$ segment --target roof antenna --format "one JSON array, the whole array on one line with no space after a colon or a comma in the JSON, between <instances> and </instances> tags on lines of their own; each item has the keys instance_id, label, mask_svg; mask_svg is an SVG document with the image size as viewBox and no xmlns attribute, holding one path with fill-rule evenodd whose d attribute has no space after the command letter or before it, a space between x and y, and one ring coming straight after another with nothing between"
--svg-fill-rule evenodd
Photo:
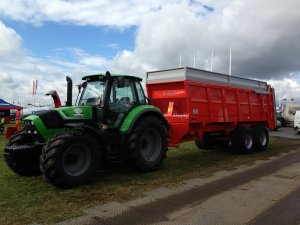
<instances>
[{"instance_id":1,"label":"roof antenna","mask_svg":"<svg viewBox=\"0 0 300 225\"><path fill-rule=\"evenodd\" d=\"M229 75L231 75L231 67L232 59L231 55L232 51L231 53L231 46L230 48L230 52L229 65Z\"/></svg>"},{"instance_id":2,"label":"roof antenna","mask_svg":"<svg viewBox=\"0 0 300 225\"><path fill-rule=\"evenodd\" d=\"M194 68L196 68L196 52L194 50Z\"/></svg>"},{"instance_id":3,"label":"roof antenna","mask_svg":"<svg viewBox=\"0 0 300 225\"><path fill-rule=\"evenodd\" d=\"M182 65L182 62L181 55L179 55L179 67L183 66Z\"/></svg>"},{"instance_id":4,"label":"roof antenna","mask_svg":"<svg viewBox=\"0 0 300 225\"><path fill-rule=\"evenodd\" d=\"M211 63L210 70L212 73L213 69L213 65L214 53L212 49L211 58Z\"/></svg>"}]
</instances>

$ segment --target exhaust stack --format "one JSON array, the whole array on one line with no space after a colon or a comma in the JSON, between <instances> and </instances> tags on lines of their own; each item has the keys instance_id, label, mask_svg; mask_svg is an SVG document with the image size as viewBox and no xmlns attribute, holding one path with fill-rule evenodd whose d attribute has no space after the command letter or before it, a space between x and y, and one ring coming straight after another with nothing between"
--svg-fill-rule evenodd
<instances>
[{"instance_id":1,"label":"exhaust stack","mask_svg":"<svg viewBox=\"0 0 300 225\"><path fill-rule=\"evenodd\" d=\"M67 97L66 106L72 106L72 79L70 77L66 76L67 86Z\"/></svg>"},{"instance_id":2,"label":"exhaust stack","mask_svg":"<svg viewBox=\"0 0 300 225\"><path fill-rule=\"evenodd\" d=\"M61 107L61 103L60 98L56 91L54 90L51 91L46 94L47 96L50 95L51 95L52 98L54 102L55 108L59 108Z\"/></svg>"}]
</instances>

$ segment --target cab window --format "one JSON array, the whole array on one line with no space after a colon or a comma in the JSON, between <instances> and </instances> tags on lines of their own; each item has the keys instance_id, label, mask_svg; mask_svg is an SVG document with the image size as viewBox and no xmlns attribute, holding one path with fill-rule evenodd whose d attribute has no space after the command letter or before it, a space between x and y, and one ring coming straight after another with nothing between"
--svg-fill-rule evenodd
<instances>
[{"instance_id":1,"label":"cab window","mask_svg":"<svg viewBox=\"0 0 300 225\"><path fill-rule=\"evenodd\" d=\"M112 87L110 98L109 106L110 114L110 120L117 128L120 124L120 123L129 110L134 107L137 103L138 102L136 97L135 90L135 86L134 88L135 82L133 81L125 78L125 85L122 87L118 87L117 82L118 81L114 81Z\"/></svg>"}]
</instances>

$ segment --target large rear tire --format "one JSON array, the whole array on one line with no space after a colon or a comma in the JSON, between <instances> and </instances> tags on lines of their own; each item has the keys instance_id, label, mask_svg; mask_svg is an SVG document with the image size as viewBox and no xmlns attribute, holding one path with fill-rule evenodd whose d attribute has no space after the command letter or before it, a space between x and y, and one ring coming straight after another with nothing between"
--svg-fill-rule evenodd
<instances>
[{"instance_id":1,"label":"large rear tire","mask_svg":"<svg viewBox=\"0 0 300 225\"><path fill-rule=\"evenodd\" d=\"M255 146L255 150L259 151L263 151L267 149L269 141L269 134L268 129L264 126L256 126L252 127L254 135Z\"/></svg>"},{"instance_id":2,"label":"large rear tire","mask_svg":"<svg viewBox=\"0 0 300 225\"><path fill-rule=\"evenodd\" d=\"M249 154L253 152L255 146L254 135L252 129L245 127L237 127L233 132L232 134L231 141L233 149L237 152L243 154Z\"/></svg>"},{"instance_id":3,"label":"large rear tire","mask_svg":"<svg viewBox=\"0 0 300 225\"><path fill-rule=\"evenodd\" d=\"M41 172L39 168L39 154L36 154L36 152L27 151L22 149L15 150L20 152L14 152L11 150L5 150L4 153L5 162L9 167L11 169L16 173L22 176L36 176L41 174ZM28 134L23 130L21 130L12 135L7 144L7 146L18 146L22 145L31 144L35 142L34 138L29 134Z\"/></svg>"},{"instance_id":4,"label":"large rear tire","mask_svg":"<svg viewBox=\"0 0 300 225\"><path fill-rule=\"evenodd\" d=\"M89 182L93 178L95 177L96 170L100 162L100 157L99 144L95 138L87 133L82 133L78 131L66 131L56 135L55 137L49 140L47 144L43 147L40 159L41 170L45 179L54 185L61 188L72 188Z\"/></svg>"},{"instance_id":5,"label":"large rear tire","mask_svg":"<svg viewBox=\"0 0 300 225\"><path fill-rule=\"evenodd\" d=\"M196 146L200 149L210 150L213 149L214 145L214 144L208 133L204 133L201 139L200 140L196 140L195 143Z\"/></svg>"},{"instance_id":6,"label":"large rear tire","mask_svg":"<svg viewBox=\"0 0 300 225\"><path fill-rule=\"evenodd\" d=\"M139 171L143 172L147 172L156 170L160 168L163 162L166 157L167 147L167 128L160 119L154 116L147 116L140 119L135 126L132 131L128 138L128 148L129 160L130 166Z\"/></svg>"}]
</instances>

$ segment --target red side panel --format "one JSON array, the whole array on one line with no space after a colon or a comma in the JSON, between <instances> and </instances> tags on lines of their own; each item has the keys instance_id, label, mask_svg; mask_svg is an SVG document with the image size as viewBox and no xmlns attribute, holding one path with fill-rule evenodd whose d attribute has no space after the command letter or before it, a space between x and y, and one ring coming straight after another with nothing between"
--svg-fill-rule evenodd
<instances>
[{"instance_id":1,"label":"red side panel","mask_svg":"<svg viewBox=\"0 0 300 225\"><path fill-rule=\"evenodd\" d=\"M238 125L252 126L261 124L275 129L275 121L274 98L272 89L270 86L268 93L258 93L253 90L200 82L183 80L174 82L154 83L147 84L148 97L151 99L151 103L159 108L165 116L170 125L170 146L177 146L180 142L195 139L199 139L205 131L233 129Z\"/></svg>"}]
</instances>

